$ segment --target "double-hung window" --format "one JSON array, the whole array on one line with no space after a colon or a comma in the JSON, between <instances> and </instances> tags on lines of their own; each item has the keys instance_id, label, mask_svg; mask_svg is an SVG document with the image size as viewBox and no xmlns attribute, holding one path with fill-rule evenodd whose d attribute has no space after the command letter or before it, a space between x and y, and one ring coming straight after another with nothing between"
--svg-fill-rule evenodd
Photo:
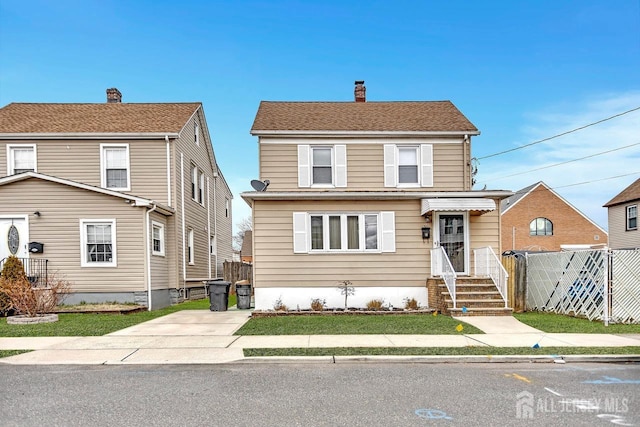
<instances>
[{"instance_id":1,"label":"double-hung window","mask_svg":"<svg viewBox=\"0 0 640 427\"><path fill-rule=\"evenodd\" d=\"M347 170L346 145L298 145L298 187L347 187Z\"/></svg>"},{"instance_id":2,"label":"double-hung window","mask_svg":"<svg viewBox=\"0 0 640 427\"><path fill-rule=\"evenodd\" d=\"M433 146L429 144L407 145L385 144L383 148L384 153L384 186L401 188L406 187L433 187Z\"/></svg>"},{"instance_id":3,"label":"double-hung window","mask_svg":"<svg viewBox=\"0 0 640 427\"><path fill-rule=\"evenodd\" d=\"M195 264L194 242L194 230L190 228L189 227L188 232L187 250L188 264L191 265Z\"/></svg>"},{"instance_id":4,"label":"double-hung window","mask_svg":"<svg viewBox=\"0 0 640 427\"><path fill-rule=\"evenodd\" d=\"M194 121L194 140L195 144L199 146L199 139L200 141L199 134L200 134L199 129L198 123Z\"/></svg>"},{"instance_id":5,"label":"double-hung window","mask_svg":"<svg viewBox=\"0 0 640 427\"><path fill-rule=\"evenodd\" d=\"M294 253L336 252L395 252L394 212L360 213L314 213L296 212L293 219L294 223Z\"/></svg>"},{"instance_id":6,"label":"double-hung window","mask_svg":"<svg viewBox=\"0 0 640 427\"><path fill-rule=\"evenodd\" d=\"M418 147L398 147L398 184L403 185L412 184L417 185L419 184L418 159Z\"/></svg>"},{"instance_id":7,"label":"double-hung window","mask_svg":"<svg viewBox=\"0 0 640 427\"><path fill-rule=\"evenodd\" d=\"M7 175L10 175L32 171L36 171L36 144L21 144L19 145L7 145Z\"/></svg>"},{"instance_id":8,"label":"double-hung window","mask_svg":"<svg viewBox=\"0 0 640 427\"><path fill-rule=\"evenodd\" d=\"M116 267L116 223L115 219L107 219L91 220L87 219L80 221L81 245L81 266L86 267Z\"/></svg>"},{"instance_id":9,"label":"double-hung window","mask_svg":"<svg viewBox=\"0 0 640 427\"><path fill-rule=\"evenodd\" d=\"M638 230L637 221L638 214L637 209L637 205L626 206L626 230Z\"/></svg>"},{"instance_id":10,"label":"double-hung window","mask_svg":"<svg viewBox=\"0 0 640 427\"><path fill-rule=\"evenodd\" d=\"M101 144L101 164L102 178L101 176L102 187L117 190L130 191L130 171L129 148L128 144L119 144L115 145Z\"/></svg>"},{"instance_id":11,"label":"double-hung window","mask_svg":"<svg viewBox=\"0 0 640 427\"><path fill-rule=\"evenodd\" d=\"M204 204L205 180L204 172L198 168L195 164L191 164L191 196L193 200L201 204Z\"/></svg>"},{"instance_id":12,"label":"double-hung window","mask_svg":"<svg viewBox=\"0 0 640 427\"><path fill-rule=\"evenodd\" d=\"M163 256L165 255L165 241L164 224L152 220L152 255Z\"/></svg>"}]
</instances>

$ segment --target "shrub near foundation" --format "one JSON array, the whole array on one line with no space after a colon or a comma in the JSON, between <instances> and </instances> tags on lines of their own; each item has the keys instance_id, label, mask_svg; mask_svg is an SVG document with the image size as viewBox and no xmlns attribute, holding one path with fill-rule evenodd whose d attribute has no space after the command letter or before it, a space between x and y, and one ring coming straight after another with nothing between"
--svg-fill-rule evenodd
<instances>
[{"instance_id":1,"label":"shrub near foundation","mask_svg":"<svg viewBox=\"0 0 640 427\"><path fill-rule=\"evenodd\" d=\"M39 287L34 287L27 277L21 261L17 258L13 256L7 259L3 268L0 278L0 293L4 293L9 300L10 308L16 311L17 315L23 315L29 317L36 317L45 314L54 312L56 308L63 298L70 291L70 283L59 277L55 273L49 276L46 281L45 286Z\"/></svg>"}]
</instances>

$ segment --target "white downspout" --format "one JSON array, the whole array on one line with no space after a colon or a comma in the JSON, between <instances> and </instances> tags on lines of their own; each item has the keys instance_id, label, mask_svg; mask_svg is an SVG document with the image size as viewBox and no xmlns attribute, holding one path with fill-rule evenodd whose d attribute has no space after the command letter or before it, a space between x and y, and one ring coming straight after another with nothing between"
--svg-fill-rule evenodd
<instances>
[{"instance_id":1,"label":"white downspout","mask_svg":"<svg viewBox=\"0 0 640 427\"><path fill-rule=\"evenodd\" d=\"M214 237L216 245L215 246L215 277L218 278L218 262L217 229L217 217L218 213L217 206L217 197L216 193L218 173L217 170L214 173L213 200L214 198ZM217 169L217 163L216 166Z\"/></svg>"},{"instance_id":2,"label":"white downspout","mask_svg":"<svg viewBox=\"0 0 640 427\"><path fill-rule=\"evenodd\" d=\"M167 178L166 176L167 182L167 206L172 207L171 200L171 173L170 150L170 143L168 135L165 135L166 147L166 170Z\"/></svg>"},{"instance_id":3,"label":"white downspout","mask_svg":"<svg viewBox=\"0 0 640 427\"><path fill-rule=\"evenodd\" d=\"M209 251L208 260L208 278L210 279L212 278L211 273L212 272L211 265L211 220L210 209L211 211L210 188L210 182L209 177L206 178L207 186L207 225L208 237L208 253Z\"/></svg>"},{"instance_id":4,"label":"white downspout","mask_svg":"<svg viewBox=\"0 0 640 427\"><path fill-rule=\"evenodd\" d=\"M180 152L181 185L181 219L182 241L183 245L182 252L182 261L183 283L183 296L186 300L186 266L185 251L186 245L185 238L186 240L185 229L186 229L185 222L184 197L184 154Z\"/></svg>"},{"instance_id":5,"label":"white downspout","mask_svg":"<svg viewBox=\"0 0 640 427\"><path fill-rule=\"evenodd\" d=\"M151 264L152 241L149 229L150 227L150 214L157 209L157 205L153 202L153 208L147 210L146 214L145 235L147 243L145 244L146 250L147 278L148 304L148 311L152 311L152 304L151 289L152 285L151 276Z\"/></svg>"}]
</instances>

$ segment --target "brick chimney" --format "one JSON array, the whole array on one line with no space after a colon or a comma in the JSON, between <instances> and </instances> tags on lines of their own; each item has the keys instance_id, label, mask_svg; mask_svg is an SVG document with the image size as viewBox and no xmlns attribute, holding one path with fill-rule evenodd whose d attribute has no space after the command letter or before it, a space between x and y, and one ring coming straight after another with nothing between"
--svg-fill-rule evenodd
<instances>
[{"instance_id":1,"label":"brick chimney","mask_svg":"<svg viewBox=\"0 0 640 427\"><path fill-rule=\"evenodd\" d=\"M120 91L116 88L109 88L106 90L107 98L107 103L121 103L122 101L122 95Z\"/></svg>"},{"instance_id":2,"label":"brick chimney","mask_svg":"<svg viewBox=\"0 0 640 427\"><path fill-rule=\"evenodd\" d=\"M364 81L355 81L355 88L354 92L355 98L355 102L366 102L366 88L364 85Z\"/></svg>"}]
</instances>

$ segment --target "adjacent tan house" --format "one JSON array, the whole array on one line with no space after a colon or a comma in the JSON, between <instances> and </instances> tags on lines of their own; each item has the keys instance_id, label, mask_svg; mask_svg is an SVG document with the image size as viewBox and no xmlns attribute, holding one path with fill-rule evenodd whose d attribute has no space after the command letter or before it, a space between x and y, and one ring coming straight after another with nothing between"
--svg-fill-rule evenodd
<instances>
[{"instance_id":1,"label":"adjacent tan house","mask_svg":"<svg viewBox=\"0 0 640 427\"><path fill-rule=\"evenodd\" d=\"M337 285L349 280L356 291L349 299L349 306L361 307L373 299L383 299L386 304L402 308L405 299L415 298L423 307L429 305L426 282L429 277L443 275L451 267L451 277L474 276L477 266L474 249L490 248L500 254L500 218L497 202L514 193L506 191L472 191L471 138L480 132L450 101L416 102L366 102L364 82L356 82L354 102L261 102L250 133L258 137L260 179L270 183L264 191L244 192L241 197L252 207L255 309L271 309L277 300L290 307L309 308L312 299L323 299L330 308L344 306L344 297Z\"/></svg>"},{"instance_id":2,"label":"adjacent tan house","mask_svg":"<svg viewBox=\"0 0 640 427\"><path fill-rule=\"evenodd\" d=\"M240 254L241 258L241 262L251 264L253 260L252 253L252 249L253 245L252 240L252 231L247 229L244 233Z\"/></svg>"},{"instance_id":3,"label":"adjacent tan house","mask_svg":"<svg viewBox=\"0 0 640 427\"><path fill-rule=\"evenodd\" d=\"M613 249L617 249L640 248L640 230L638 227L638 208L640 205L640 179L638 179L604 205L608 210L609 246Z\"/></svg>"},{"instance_id":4,"label":"adjacent tan house","mask_svg":"<svg viewBox=\"0 0 640 427\"><path fill-rule=\"evenodd\" d=\"M502 250L533 251L559 251L563 249L573 249L588 248L596 246L606 246L608 238L607 232L590 219L542 181L540 181L515 192L515 194L501 201L502 231Z\"/></svg>"},{"instance_id":5,"label":"adjacent tan house","mask_svg":"<svg viewBox=\"0 0 640 427\"><path fill-rule=\"evenodd\" d=\"M41 281L54 271L63 275L74 285L66 303L114 301L142 303L152 308L159 308L203 292L203 281L222 276L222 262L232 257L231 240L232 233L231 192L217 164L201 103L122 103L120 91L108 88L106 104L83 104L11 103L0 110L0 262L11 254L22 258L32 280Z\"/></svg>"}]
</instances>

